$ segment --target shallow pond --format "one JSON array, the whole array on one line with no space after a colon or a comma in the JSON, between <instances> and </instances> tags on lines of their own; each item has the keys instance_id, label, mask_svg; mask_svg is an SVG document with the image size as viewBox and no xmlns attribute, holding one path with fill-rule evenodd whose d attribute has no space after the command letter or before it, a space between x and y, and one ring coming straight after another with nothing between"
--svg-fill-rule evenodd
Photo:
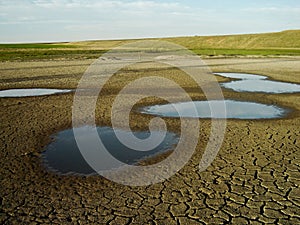
<instances>
[{"instance_id":1,"label":"shallow pond","mask_svg":"<svg viewBox=\"0 0 300 225\"><path fill-rule=\"evenodd\" d=\"M234 73L216 73L214 74L219 75L225 77L237 79L241 79L240 80L222 83L220 85L226 88L231 89L237 92L253 92L272 93L276 94L285 93L291 93L300 92L300 85L291 83L274 81L269 80L268 81L266 76L256 75L252 74Z\"/></svg>"},{"instance_id":2,"label":"shallow pond","mask_svg":"<svg viewBox=\"0 0 300 225\"><path fill-rule=\"evenodd\" d=\"M35 88L33 89L15 89L1 90L0 93L0 97L24 97L35 96L52 95L50 94L64 93L71 92L71 90L63 89L49 89L39 88Z\"/></svg>"},{"instance_id":3,"label":"shallow pond","mask_svg":"<svg viewBox=\"0 0 300 225\"><path fill-rule=\"evenodd\" d=\"M88 165L81 154L76 142L72 129L68 129L60 132L54 136L54 141L48 145L42 154L43 164L50 170L62 174L68 174L89 175L96 174L94 170ZM138 151L130 149L122 144L117 138L112 128L108 127L97 127L98 133L103 143L112 156L125 163L133 165L144 159L148 158L157 154L165 152L169 150L173 150L174 145L178 143L179 139L178 135L167 131L165 138L162 143L158 145L155 149L147 151ZM145 131L143 132L133 132L136 137L142 139L147 138L151 133ZM85 127L75 129L80 129L84 132ZM159 131L154 131L153 133L159 134Z\"/></svg>"},{"instance_id":4,"label":"shallow pond","mask_svg":"<svg viewBox=\"0 0 300 225\"><path fill-rule=\"evenodd\" d=\"M257 103L249 102L245 102L230 100L214 100L210 101L203 101L183 102L172 104L158 105L141 108L142 113L160 116L165 117L179 117L180 114L182 118L183 117L196 118L219 118L223 119L227 118L246 119L265 119L278 118L282 117L286 114L286 110L280 108L272 105L268 105ZM196 110L195 114L193 110L195 106ZM211 108L215 110L212 113ZM224 111L224 107L226 108L226 112Z\"/></svg>"}]
</instances>

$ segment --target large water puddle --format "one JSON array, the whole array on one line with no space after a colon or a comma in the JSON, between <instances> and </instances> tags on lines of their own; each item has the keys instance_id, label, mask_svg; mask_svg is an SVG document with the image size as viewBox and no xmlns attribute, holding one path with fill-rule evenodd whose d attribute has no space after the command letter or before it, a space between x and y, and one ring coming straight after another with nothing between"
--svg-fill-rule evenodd
<instances>
[{"instance_id":1,"label":"large water puddle","mask_svg":"<svg viewBox=\"0 0 300 225\"><path fill-rule=\"evenodd\" d=\"M86 175L92 175L97 173L89 166L82 156L76 143L72 128L58 133L54 137L54 141L48 145L42 155L44 165L50 170L65 175L71 174ZM109 127L97 127L97 130L100 137L107 150L117 159L127 164L133 165L143 160L156 155L162 153L172 150L179 140L179 138L177 134L168 131L164 139L157 147L152 150L146 151L138 151L130 149L123 145L116 136L113 129ZM142 139L149 137L150 133L146 131L142 132L132 132L136 137ZM75 129L81 129L83 135L85 135L85 127ZM153 131L154 135L158 135L163 132L157 131ZM89 143L85 144L89 146Z\"/></svg>"},{"instance_id":2,"label":"large water puddle","mask_svg":"<svg viewBox=\"0 0 300 225\"><path fill-rule=\"evenodd\" d=\"M157 105L145 107L141 109L142 113L160 116L165 117L179 117L179 114L181 117L194 118L218 118L223 119L227 118L244 119L265 119L278 118L282 117L286 114L286 110L283 109L276 106L250 102L246 102L230 100L214 100L210 101L204 101L182 102L173 104ZM210 111L212 107L213 111ZM226 113L224 110L225 107ZM196 107L196 111L194 110Z\"/></svg>"},{"instance_id":3,"label":"large water puddle","mask_svg":"<svg viewBox=\"0 0 300 225\"><path fill-rule=\"evenodd\" d=\"M273 81L266 79L269 77L264 76L251 74L237 73L216 73L214 74L219 75L225 77L236 79L240 79L240 80L222 83L220 85L224 87L233 90L237 92L253 92L272 93L276 94L285 93L291 93L300 92L300 85L298 84L289 83L283 82Z\"/></svg>"},{"instance_id":4,"label":"large water puddle","mask_svg":"<svg viewBox=\"0 0 300 225\"><path fill-rule=\"evenodd\" d=\"M71 92L73 90L61 89L49 89L39 88L36 88L32 89L15 89L1 90L0 93L0 97L21 97L38 96L49 95L54 94Z\"/></svg>"}]
</instances>

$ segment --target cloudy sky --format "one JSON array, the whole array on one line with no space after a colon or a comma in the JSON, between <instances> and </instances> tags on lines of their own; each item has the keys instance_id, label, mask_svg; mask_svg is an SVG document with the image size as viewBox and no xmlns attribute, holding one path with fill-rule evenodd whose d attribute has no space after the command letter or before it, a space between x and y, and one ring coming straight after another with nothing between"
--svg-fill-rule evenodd
<instances>
[{"instance_id":1,"label":"cloudy sky","mask_svg":"<svg viewBox=\"0 0 300 225\"><path fill-rule=\"evenodd\" d=\"M196 0L184 1L172 0L0 0L0 42L44 42L101 39L120 39L150 37L159 37L205 35L252 33L279 31L289 29L300 29L300 0L294 0Z\"/></svg>"}]
</instances>

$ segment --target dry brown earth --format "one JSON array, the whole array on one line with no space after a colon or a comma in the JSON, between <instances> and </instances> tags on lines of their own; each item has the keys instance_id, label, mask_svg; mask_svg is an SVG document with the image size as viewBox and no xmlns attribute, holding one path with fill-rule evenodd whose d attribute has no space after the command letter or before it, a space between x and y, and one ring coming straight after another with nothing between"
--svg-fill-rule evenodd
<instances>
[{"instance_id":1,"label":"dry brown earth","mask_svg":"<svg viewBox=\"0 0 300 225\"><path fill-rule=\"evenodd\" d=\"M7 224L169 224L300 224L300 129L300 94L257 94L235 93L224 89L225 98L248 100L277 105L294 109L287 118L272 120L228 120L224 143L212 165L204 172L198 172L198 164L209 134L209 120L201 120L201 133L197 150L190 162L181 170L165 182L145 187L130 187L111 182L98 176L85 177L73 176L60 176L47 171L41 165L40 153L51 140L50 136L61 130L71 127L71 112L73 93L38 97L16 98L0 98L0 155L1 169L0 200L0 224ZM66 61L0 62L0 89L32 87L67 88L74 89L83 73L93 60L70 60ZM204 61L216 72L241 72L262 74L278 80L300 83L300 58L237 58L209 59ZM130 80L126 74L115 78L120 82L114 83L104 92L99 104L107 106L97 112L99 125L109 125L109 107L117 91ZM163 72L151 71L132 72L132 78L142 75L154 75L159 73L173 78L182 84L195 100L203 98L202 94L194 91L193 84L174 68ZM135 129L147 129L147 123L150 117L133 113L131 126ZM176 131L181 123L178 119L166 119L170 129ZM149 104L156 99L149 99L141 104Z\"/></svg>"}]
</instances>

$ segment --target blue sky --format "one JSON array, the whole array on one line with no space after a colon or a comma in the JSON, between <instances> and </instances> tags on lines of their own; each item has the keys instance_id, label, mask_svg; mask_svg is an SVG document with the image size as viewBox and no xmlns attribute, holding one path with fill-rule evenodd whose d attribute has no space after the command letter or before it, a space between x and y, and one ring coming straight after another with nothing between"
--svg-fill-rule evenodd
<instances>
[{"instance_id":1,"label":"blue sky","mask_svg":"<svg viewBox=\"0 0 300 225\"><path fill-rule=\"evenodd\" d=\"M94 39L119 39L153 37L208 35L250 33L255 33L279 31L290 29L300 29L300 0L204 0L179 1L173 0L68 0L0 0L0 43L15 42L43 42L89 40Z\"/></svg>"}]
</instances>

